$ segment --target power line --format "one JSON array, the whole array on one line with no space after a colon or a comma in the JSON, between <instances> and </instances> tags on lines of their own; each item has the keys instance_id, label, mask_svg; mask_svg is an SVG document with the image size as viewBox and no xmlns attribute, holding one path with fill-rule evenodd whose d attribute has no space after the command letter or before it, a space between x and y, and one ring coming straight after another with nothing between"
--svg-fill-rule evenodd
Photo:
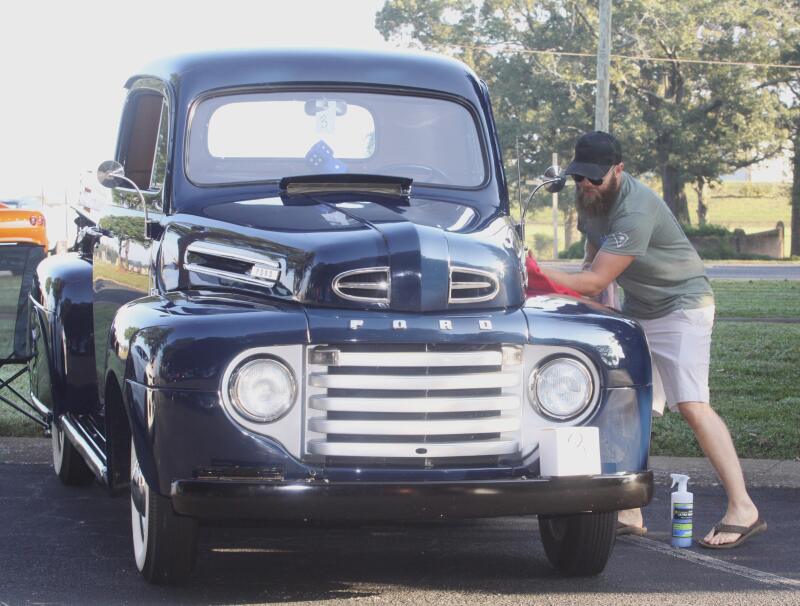
<instances>
[{"instance_id":1,"label":"power line","mask_svg":"<svg viewBox=\"0 0 800 606\"><path fill-rule=\"evenodd\" d=\"M661 57L655 57L636 55L612 54L610 56L612 60L627 60L680 63L737 66L778 68L796 70L800 70L800 65L794 64L781 64L714 60L708 60ZM596 53L569 52L565 51L507 48L496 45L485 45L465 46L448 44L447 47L454 48L477 50L484 50L492 52L531 54L591 58L596 58Z\"/></svg>"}]
</instances>

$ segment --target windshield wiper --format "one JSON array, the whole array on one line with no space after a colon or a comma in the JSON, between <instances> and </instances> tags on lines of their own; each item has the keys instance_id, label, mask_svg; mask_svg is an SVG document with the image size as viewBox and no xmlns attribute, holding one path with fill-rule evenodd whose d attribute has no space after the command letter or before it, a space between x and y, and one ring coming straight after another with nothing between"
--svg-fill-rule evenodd
<instances>
[{"instance_id":1,"label":"windshield wiper","mask_svg":"<svg viewBox=\"0 0 800 606\"><path fill-rule=\"evenodd\" d=\"M396 197L406 201L410 195L413 180L409 178L382 175L356 174L343 173L339 174L320 174L285 177L278 183L282 193L289 195L328 193L361 192Z\"/></svg>"}]
</instances>

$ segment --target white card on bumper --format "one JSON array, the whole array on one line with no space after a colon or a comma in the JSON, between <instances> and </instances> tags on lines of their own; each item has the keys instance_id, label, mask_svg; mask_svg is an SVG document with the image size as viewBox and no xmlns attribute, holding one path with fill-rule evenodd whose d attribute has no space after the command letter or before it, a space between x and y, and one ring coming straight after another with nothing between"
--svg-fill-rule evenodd
<instances>
[{"instance_id":1,"label":"white card on bumper","mask_svg":"<svg viewBox=\"0 0 800 606\"><path fill-rule=\"evenodd\" d=\"M601 473L600 449L599 444L599 431L597 427L555 427L540 430L539 450L540 454L541 476L597 475Z\"/></svg>"}]
</instances>

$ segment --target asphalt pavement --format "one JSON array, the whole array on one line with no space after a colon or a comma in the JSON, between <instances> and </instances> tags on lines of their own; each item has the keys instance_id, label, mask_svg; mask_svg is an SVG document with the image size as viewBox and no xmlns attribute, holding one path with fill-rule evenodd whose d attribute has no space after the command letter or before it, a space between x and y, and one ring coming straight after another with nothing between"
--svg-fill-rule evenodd
<instances>
[{"instance_id":1,"label":"asphalt pavement","mask_svg":"<svg viewBox=\"0 0 800 606\"><path fill-rule=\"evenodd\" d=\"M800 529L797 518L800 495L800 461L743 461L753 495L771 528L736 550L674 549L669 544L669 488L665 478L670 471L690 473L695 500L695 538L701 537L723 512L724 493L703 459L652 457L657 484L654 500L645 511L648 536L620 538L604 573L595 578L569 579L558 576L546 562L534 517L373 525L289 524L237 527L203 526L200 531L197 569L185 587L165 588L149 586L140 579L132 558L127 497L109 498L99 485L83 488L66 488L59 483L51 467L48 439L0 439L0 555L0 604L264 604L268 603L343 604L540 604L593 606L603 604L800 604Z\"/></svg>"}]
</instances>

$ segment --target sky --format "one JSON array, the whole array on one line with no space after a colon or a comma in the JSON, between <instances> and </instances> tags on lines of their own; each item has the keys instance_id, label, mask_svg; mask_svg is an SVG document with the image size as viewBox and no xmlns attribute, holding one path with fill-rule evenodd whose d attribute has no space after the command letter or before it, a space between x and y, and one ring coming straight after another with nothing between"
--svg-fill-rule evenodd
<instances>
[{"instance_id":1,"label":"sky","mask_svg":"<svg viewBox=\"0 0 800 606\"><path fill-rule=\"evenodd\" d=\"M112 158L127 77L155 58L184 52L233 48L312 46L316 47L391 48L374 27L375 15L385 0L215 0L70 0L28 0L5 13L0 47L0 197L44 194L49 204L66 200L72 204L77 198L81 174L96 168L101 161Z\"/></svg>"},{"instance_id":2,"label":"sky","mask_svg":"<svg viewBox=\"0 0 800 606\"><path fill-rule=\"evenodd\" d=\"M0 46L0 197L43 194L50 205L76 202L82 175L113 155L126 78L154 58L183 52L231 48L311 46L362 48L391 48L374 27L376 13L385 0L30 0L15 4L13 11L5 11Z\"/></svg>"}]
</instances>

